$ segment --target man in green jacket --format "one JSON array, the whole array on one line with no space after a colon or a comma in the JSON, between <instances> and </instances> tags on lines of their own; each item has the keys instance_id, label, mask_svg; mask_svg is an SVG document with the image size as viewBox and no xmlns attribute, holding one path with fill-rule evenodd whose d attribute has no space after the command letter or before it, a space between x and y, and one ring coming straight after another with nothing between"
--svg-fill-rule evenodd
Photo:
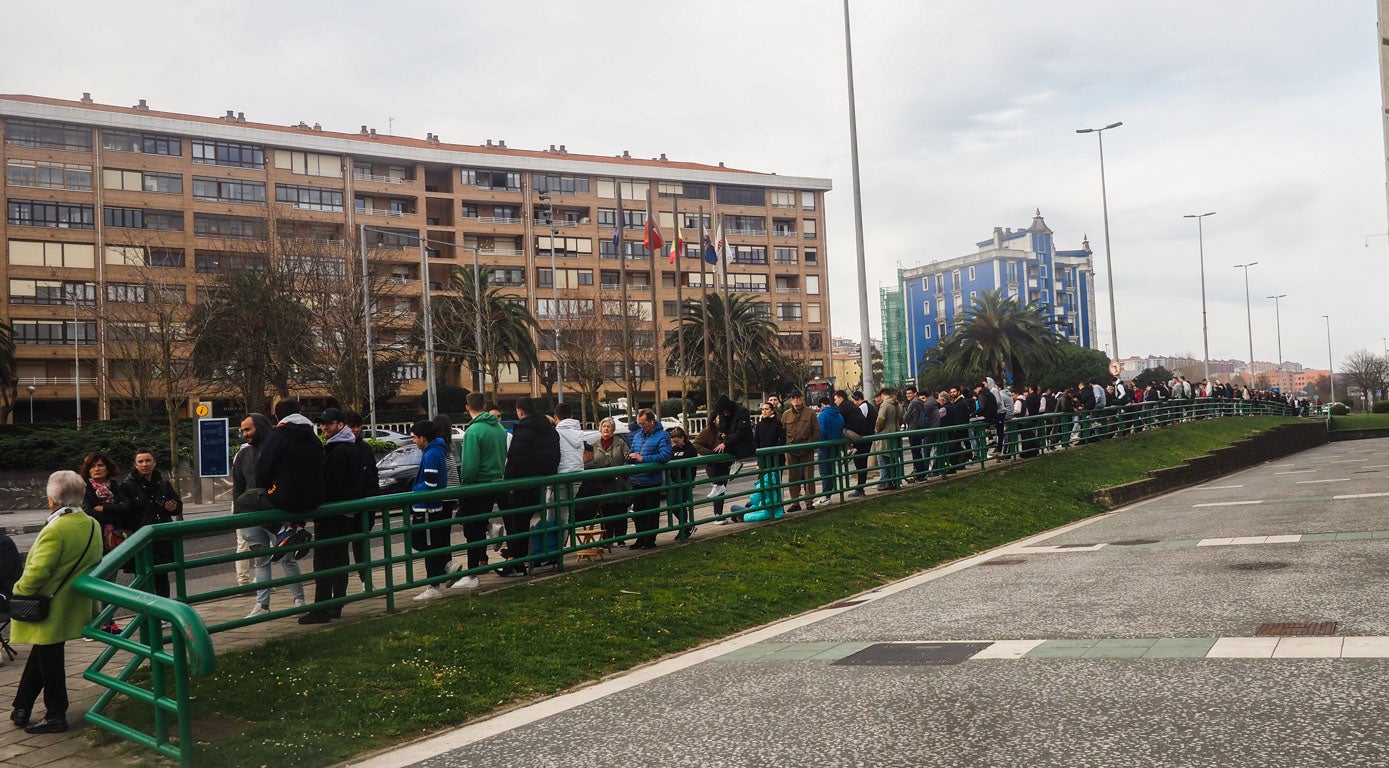
<instances>
[{"instance_id":1,"label":"man in green jacket","mask_svg":"<svg viewBox=\"0 0 1389 768\"><path fill-rule=\"evenodd\" d=\"M484 397L480 392L471 392L466 402L470 420L465 430L461 455L459 486L494 484L502 480L507 456L507 435L498 418L486 409ZM487 564L486 547L478 543L486 540L488 535L488 521L494 506L504 501L501 494L484 493L463 497L459 501L459 515L463 520L464 535L470 545L467 551L467 569L472 570ZM480 580L474 573L462 577L451 585L451 589L477 589ZM451 573L460 569L460 564L454 559L446 567Z\"/></svg>"},{"instance_id":2,"label":"man in green jacket","mask_svg":"<svg viewBox=\"0 0 1389 768\"><path fill-rule=\"evenodd\" d=\"M902 470L901 437L892 437L879 441L884 452L878 456L879 472L879 490L894 490L900 487ZM890 388L882 388L875 399L879 408L875 429L876 434L901 432L903 412L895 397L895 392Z\"/></svg>"}]
</instances>

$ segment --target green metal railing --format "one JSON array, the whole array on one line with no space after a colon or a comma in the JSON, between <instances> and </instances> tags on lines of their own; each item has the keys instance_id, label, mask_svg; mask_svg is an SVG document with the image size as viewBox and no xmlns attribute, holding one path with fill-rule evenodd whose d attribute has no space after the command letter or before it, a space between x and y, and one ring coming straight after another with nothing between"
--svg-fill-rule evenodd
<instances>
[{"instance_id":1,"label":"green metal railing","mask_svg":"<svg viewBox=\"0 0 1389 768\"><path fill-rule=\"evenodd\" d=\"M84 631L84 637L108 645L85 671L84 678L105 689L86 716L93 724L190 767L194 763L189 688L191 676L212 674L216 667L212 635L306 611L384 597L388 611L395 611L397 593L496 569L499 562L429 577L422 569L425 558L462 556L469 548L489 549L525 538L535 541L553 531L558 539L556 550L530 551L526 557L507 561L562 569L565 556L590 547L610 547L644 534L665 533L730 518L777 518L793 505L809 506L815 498L844 498L877 486L892 486L986 464L997 427L980 419L967 424L878 435L856 443L840 440L764 449L726 478L702 476L698 468L729 460L726 454L681 460L662 466L643 464L334 503L297 518L276 510L210 517L143 527L74 582L77 591L104 603L98 616ZM1152 403L1073 414L1051 414L1005 421L1002 447L993 458L1007 460L1193 419L1254 415L1296 416L1291 408L1273 403L1211 400ZM257 583L190 591L191 577L234 561L365 541L368 560ZM189 539L233 533L236 529L357 513L360 527L351 534L290 547L201 555L187 552ZM250 598L256 590L346 573L361 575L365 589L334 599L208 624L193 606L235 598ZM420 521L410 510L411 503L451 499L466 508L473 497L566 485L570 493L526 507ZM633 490L568 497L586 481L595 483L655 470L664 472L663 502L645 513L657 516L654 530L634 532L626 523L639 515L627 509ZM451 535L449 545L417 550L412 543L417 533L527 511L546 520L551 527L467 542ZM115 704L120 696L153 708L153 726L147 731L116 719ZM581 542L577 531L607 524L627 530ZM151 594L155 576L171 576L171 598ZM100 630L119 611L129 616L120 634ZM155 563L154 546L161 541L172 545L172 561ZM728 482L728 492L713 500L702 493L717 481ZM111 581L127 565L133 566L135 580L127 586ZM799 470L809 477L793 483L790 476ZM811 482L815 493L795 495Z\"/></svg>"}]
</instances>

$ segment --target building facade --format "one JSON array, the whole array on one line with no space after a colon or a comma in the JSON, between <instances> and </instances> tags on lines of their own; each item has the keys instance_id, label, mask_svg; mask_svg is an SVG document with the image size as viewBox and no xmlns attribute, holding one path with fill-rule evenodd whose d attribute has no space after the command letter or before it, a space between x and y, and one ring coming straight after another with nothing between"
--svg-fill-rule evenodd
<instances>
[{"instance_id":1,"label":"building facade","mask_svg":"<svg viewBox=\"0 0 1389 768\"><path fill-rule=\"evenodd\" d=\"M900 271L902 313L891 319L884 315L885 334L893 321L906 332L902 352L908 378L914 379L921 372L923 357L954 331L958 321L981 292L999 290L1025 304L1036 301L1047 315L1056 319L1056 332L1063 339L1084 347L1093 347L1096 338L1092 257L1087 239L1079 250L1055 250L1052 232L1038 210L1029 228L1016 230L995 228L991 239L976 243L977 252Z\"/></svg>"},{"instance_id":2,"label":"building facade","mask_svg":"<svg viewBox=\"0 0 1389 768\"><path fill-rule=\"evenodd\" d=\"M192 307L209 281L229 270L254 268L284 243L303 243L318 253L337 248L337 268L349 272L369 254L369 273L396 286L387 306L375 299L373 317L387 346L407 346L426 291L447 295L455 266L492 266L491 285L529 308L542 326L536 337L542 371L505 366L496 378L503 398L540 394L571 363L562 346L575 343L604 356L605 396L636 394L643 403L689 389L658 353L663 335L675 327L679 299L696 299L707 287L756 295L777 327L781 346L822 376L828 367L830 334L824 204L829 181L658 159L573 154L563 146L537 151L508 148L504 141L466 145L380 134L364 125L358 133L337 133L303 123L285 126L249 122L241 112L212 117L154 111L143 100L131 108L97 104L86 94L78 101L21 95L0 96L7 216L0 223L0 263L8 287L2 316L14 328L21 410L26 393L53 419L73 412L78 386L87 416L108 415L111 385L125 370L112 345L108 306L148 303L139 275L157 271L164 289ZM687 252L673 261L642 244L648 210L668 244L680 228ZM721 224L728 244L727 278L700 259L702 230L713 239ZM623 346L644 350L638 394L624 391ZM404 396L422 391L424 369L418 362L401 366ZM620 345L603 323L615 315L631 320ZM451 382L472 385L471 373L456 365ZM188 392L188 397L225 397L225 392Z\"/></svg>"}]
</instances>

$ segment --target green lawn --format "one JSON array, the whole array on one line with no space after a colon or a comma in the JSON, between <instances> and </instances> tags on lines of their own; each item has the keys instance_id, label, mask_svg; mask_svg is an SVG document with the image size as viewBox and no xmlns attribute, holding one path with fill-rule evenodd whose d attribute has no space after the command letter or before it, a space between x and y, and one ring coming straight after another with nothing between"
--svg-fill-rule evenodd
<instances>
[{"instance_id":1,"label":"green lawn","mask_svg":"<svg viewBox=\"0 0 1389 768\"><path fill-rule=\"evenodd\" d=\"M1335 431L1369 429L1389 429L1389 414L1354 414L1352 415L1331 417L1330 431Z\"/></svg>"},{"instance_id":2,"label":"green lawn","mask_svg":"<svg viewBox=\"0 0 1389 768\"><path fill-rule=\"evenodd\" d=\"M242 724L240 732L197 747L197 766L254 766L273 765L320 766L557 692L651 660L820 606L949 561L1104 511L1090 500L1094 490L1138 479L1148 470L1169 466L1287 420L1259 417L1196 422L1073 450L911 492L828 508L824 512L680 547L664 546L657 554L486 593L221 656L217 675L194 680L195 716Z\"/></svg>"}]
</instances>

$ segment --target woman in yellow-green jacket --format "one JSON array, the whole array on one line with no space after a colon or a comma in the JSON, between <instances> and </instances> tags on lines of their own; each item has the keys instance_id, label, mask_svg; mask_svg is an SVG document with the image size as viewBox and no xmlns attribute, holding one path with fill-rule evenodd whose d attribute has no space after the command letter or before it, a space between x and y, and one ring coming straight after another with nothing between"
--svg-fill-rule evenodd
<instances>
[{"instance_id":1,"label":"woman in yellow-green jacket","mask_svg":"<svg viewBox=\"0 0 1389 768\"><path fill-rule=\"evenodd\" d=\"M81 509L86 488L82 478L74 472L62 471L51 474L47 484L48 504L53 511L28 552L23 574L15 585L15 594L29 596L51 596L49 615L39 622L13 622L12 641L17 644L31 644L32 648L14 698L11 721L29 733L54 733L66 731L68 701L64 655L64 642L81 637L83 628L96 616L96 602L72 589L73 580L96 564L103 555L100 525ZM42 690L46 709L44 719L31 722L31 710Z\"/></svg>"}]
</instances>

